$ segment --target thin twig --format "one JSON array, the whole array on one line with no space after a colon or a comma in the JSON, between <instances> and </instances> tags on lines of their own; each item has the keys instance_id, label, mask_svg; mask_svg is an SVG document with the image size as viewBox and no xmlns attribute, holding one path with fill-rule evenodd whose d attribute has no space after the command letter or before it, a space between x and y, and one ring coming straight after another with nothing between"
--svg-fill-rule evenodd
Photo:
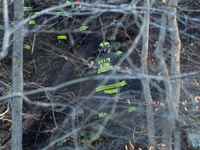
<instances>
[{"instance_id":1,"label":"thin twig","mask_svg":"<svg viewBox=\"0 0 200 150\"><path fill-rule=\"evenodd\" d=\"M36 32L34 35L33 44L31 52L31 56L33 53L35 44L36 34L37 36Z\"/></svg>"},{"instance_id":2,"label":"thin twig","mask_svg":"<svg viewBox=\"0 0 200 150\"><path fill-rule=\"evenodd\" d=\"M123 24L121 22L121 25L123 28L126 35L129 39L132 45L134 45L134 44L130 37L127 33L125 28ZM135 48L137 51L140 57L141 57L141 55L139 51L135 45Z\"/></svg>"}]
</instances>

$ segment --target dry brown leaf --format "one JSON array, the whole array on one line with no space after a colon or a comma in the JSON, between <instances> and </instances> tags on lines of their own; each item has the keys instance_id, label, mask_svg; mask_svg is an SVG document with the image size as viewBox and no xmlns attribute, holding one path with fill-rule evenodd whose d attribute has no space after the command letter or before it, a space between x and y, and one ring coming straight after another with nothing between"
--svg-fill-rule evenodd
<instances>
[{"instance_id":1,"label":"dry brown leaf","mask_svg":"<svg viewBox=\"0 0 200 150\"><path fill-rule=\"evenodd\" d=\"M150 102L149 100L149 105L154 106L156 106L156 103L154 102Z\"/></svg>"},{"instance_id":2,"label":"dry brown leaf","mask_svg":"<svg viewBox=\"0 0 200 150\"><path fill-rule=\"evenodd\" d=\"M195 103L196 103L200 102L197 100L200 99L200 96L195 96Z\"/></svg>"},{"instance_id":3,"label":"dry brown leaf","mask_svg":"<svg viewBox=\"0 0 200 150\"><path fill-rule=\"evenodd\" d=\"M159 110L158 106L155 111L155 113Z\"/></svg>"},{"instance_id":4,"label":"dry brown leaf","mask_svg":"<svg viewBox=\"0 0 200 150\"><path fill-rule=\"evenodd\" d=\"M154 147L152 146L148 149L150 150L154 150Z\"/></svg>"},{"instance_id":5,"label":"dry brown leaf","mask_svg":"<svg viewBox=\"0 0 200 150\"><path fill-rule=\"evenodd\" d=\"M185 102L182 102L181 105L181 107L185 109L187 112L187 107L185 106Z\"/></svg>"},{"instance_id":6,"label":"dry brown leaf","mask_svg":"<svg viewBox=\"0 0 200 150\"><path fill-rule=\"evenodd\" d=\"M125 100L127 101L130 106L130 100L129 99Z\"/></svg>"},{"instance_id":7,"label":"dry brown leaf","mask_svg":"<svg viewBox=\"0 0 200 150\"><path fill-rule=\"evenodd\" d=\"M132 149L134 149L134 147L131 142L130 140L129 143Z\"/></svg>"},{"instance_id":8,"label":"dry brown leaf","mask_svg":"<svg viewBox=\"0 0 200 150\"><path fill-rule=\"evenodd\" d=\"M166 148L166 145L161 143L159 144L157 144L158 150L166 150L165 146Z\"/></svg>"},{"instance_id":9,"label":"dry brown leaf","mask_svg":"<svg viewBox=\"0 0 200 150\"><path fill-rule=\"evenodd\" d=\"M185 107L184 105L184 109L187 111L186 105Z\"/></svg>"},{"instance_id":10,"label":"dry brown leaf","mask_svg":"<svg viewBox=\"0 0 200 150\"><path fill-rule=\"evenodd\" d=\"M143 131L144 130L144 126L142 124L141 126L141 130Z\"/></svg>"},{"instance_id":11,"label":"dry brown leaf","mask_svg":"<svg viewBox=\"0 0 200 150\"><path fill-rule=\"evenodd\" d=\"M163 147L166 147L166 145L164 144L160 145Z\"/></svg>"}]
</instances>

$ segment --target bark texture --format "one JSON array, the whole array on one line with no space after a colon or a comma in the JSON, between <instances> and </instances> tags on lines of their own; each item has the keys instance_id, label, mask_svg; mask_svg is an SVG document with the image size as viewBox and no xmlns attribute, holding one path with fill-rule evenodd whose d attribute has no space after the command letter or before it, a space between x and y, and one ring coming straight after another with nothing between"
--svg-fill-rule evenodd
<instances>
[{"instance_id":1,"label":"bark texture","mask_svg":"<svg viewBox=\"0 0 200 150\"><path fill-rule=\"evenodd\" d=\"M172 42L171 55L171 75L175 75L180 74L180 57L181 43L180 39L178 26L176 17L176 13L177 9L173 6L177 6L178 4L178 0L170 0L168 6L169 4L169 12L173 12L174 15L172 16L168 15L168 20L169 28L173 29L170 32L170 37ZM179 80L175 80L177 81L172 82L172 99L175 105L176 110L176 117L175 122L178 118L179 103L180 95L180 87ZM174 130L174 135L175 143L174 148L177 150L179 150L181 145L180 144L180 130L177 123L176 125L175 123Z\"/></svg>"},{"instance_id":2,"label":"bark texture","mask_svg":"<svg viewBox=\"0 0 200 150\"><path fill-rule=\"evenodd\" d=\"M167 68L164 57L163 56L163 44L165 39L166 31L166 23L167 21L166 16L167 18L166 14L163 13L162 15L162 19L160 32L159 35L158 44L155 51L155 54L158 60L159 66L159 67L161 70L162 75L167 78L168 77L169 77L168 69ZM162 136L162 143L165 144L167 149L170 150L172 149L171 144L171 140L172 134L170 124L171 124L171 120L172 118L172 122L173 121L172 117L173 113L172 111L169 115L168 109L166 110L164 110L163 120L165 120L165 123L163 127ZM172 92L172 90L171 83L166 81L164 82L165 86L165 89L166 99L169 109L172 108L173 110L172 96L171 98Z\"/></svg>"},{"instance_id":3,"label":"bark texture","mask_svg":"<svg viewBox=\"0 0 200 150\"><path fill-rule=\"evenodd\" d=\"M168 20L169 28L173 29L170 32L170 37L172 42L171 55L171 75L175 75L180 74L180 56L181 42L180 40L178 26L176 16L168 16ZM176 83L172 83L173 95L173 99L176 105L177 110L179 105L180 91L180 85L177 81ZM169 5L172 5L170 6L169 7L169 11L174 13L175 15L176 13L176 8L172 7L173 6L177 6L178 2L178 0L170 0Z\"/></svg>"},{"instance_id":4,"label":"bark texture","mask_svg":"<svg viewBox=\"0 0 200 150\"><path fill-rule=\"evenodd\" d=\"M155 133L154 120L153 111L153 107L150 105L148 104L152 102L152 99L149 86L149 80L145 79L142 79L143 91L146 103L146 111L148 127L148 133L149 145L151 146L155 145L155 138L154 140ZM141 61L142 73L144 74L148 74L148 70L147 61L148 54L149 36L149 11L147 8L147 11L145 15L144 14L146 25L146 26L143 33L143 37L142 52L142 56ZM145 7L149 8L149 0L145 0Z\"/></svg>"},{"instance_id":5,"label":"bark texture","mask_svg":"<svg viewBox=\"0 0 200 150\"><path fill-rule=\"evenodd\" d=\"M14 37L13 51L13 55L12 59L13 63L12 65L13 69L12 68L13 74L13 93L19 93L23 91L23 27L20 27L14 34L13 39ZM18 96L20 97L16 97L11 100L12 114L12 134L11 149L14 150L21 150L22 148L22 97ZM22 0L15 0L14 9L14 18L15 26L20 22L23 20L24 9L23 11L24 1Z\"/></svg>"},{"instance_id":6,"label":"bark texture","mask_svg":"<svg viewBox=\"0 0 200 150\"><path fill-rule=\"evenodd\" d=\"M165 111L165 117L164 115L165 122L166 122L164 127L163 128L162 140L165 145L166 145L166 149L171 150L172 148L172 144L171 146L172 140L172 128L174 131L175 142L175 146L174 149L179 150L180 148L180 133L178 128L177 127L176 120L178 117L177 111L176 106L177 108L177 103L174 99L176 92L174 92L175 88L174 90L171 83L172 82L166 81L164 82L165 86L166 99L168 107L168 110ZM162 16L162 20L160 32L159 36L158 43L157 47L155 51L155 54L159 62L159 66L161 70L162 75L167 79L169 76L169 72L166 65L165 60L163 56L163 44L165 39L166 29L167 18L166 14L163 13ZM172 58L171 65L171 67L175 67L171 70L179 70L177 64L179 64L178 58ZM172 50L178 50L178 47L175 48L173 44L172 45ZM176 29L177 26L173 26L173 33ZM179 52L175 52L173 53L177 53L173 55L176 56L177 56ZM176 40L179 39L176 34ZM163 10L164 9L167 7L163 6Z\"/></svg>"}]
</instances>

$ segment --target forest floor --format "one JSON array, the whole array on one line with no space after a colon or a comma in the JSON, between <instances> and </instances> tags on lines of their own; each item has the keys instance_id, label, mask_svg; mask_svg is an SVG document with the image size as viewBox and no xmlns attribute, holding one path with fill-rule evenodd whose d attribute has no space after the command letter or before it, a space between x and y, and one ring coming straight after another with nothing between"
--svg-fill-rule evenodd
<instances>
[{"instance_id":1,"label":"forest floor","mask_svg":"<svg viewBox=\"0 0 200 150\"><path fill-rule=\"evenodd\" d=\"M78 133L70 136L55 144L50 149L58 150L65 149L71 149L75 147L81 149L87 149L108 150L106 149L121 150L134 149L149 150L148 144L145 100L142 92L142 88L139 80L126 80L127 84L121 92L114 115L106 125L107 133L103 134L94 141L88 144L87 141L95 136L97 132L94 127L100 120L95 115L88 117L97 107L99 102L94 96L89 99L85 98L96 86L96 81L91 81L83 82L68 86L62 89L57 90L52 93L48 93L53 102L60 102L64 104L71 104L85 113L76 116L75 120L69 117L71 110L66 107L62 112L54 111L48 108L46 109L40 106L43 110L41 118L35 118L36 114L31 114L33 106L24 101L23 110L23 120L32 117L34 121L30 128L26 129L23 136L23 150L36 150L44 147L54 140L79 127L83 128ZM62 83L83 77L91 76L95 74L89 65L95 60L99 43L102 41L101 24L97 18L87 24L92 33L83 32L83 33L74 32L67 37L72 36L74 38L68 38L65 46L59 45L57 38L57 32L47 33L49 31L58 31L58 23L49 28L47 27L46 32L40 32L36 34L35 48L32 56L30 51L24 51L24 91L27 91L42 87L56 86ZM199 70L200 59L196 50L200 48L199 42L181 35L182 46L181 53L181 73ZM154 109L155 121L157 149L164 150L161 139L162 129L165 119L163 116L163 110L166 103L164 93L160 92L156 87L150 86L152 96ZM133 15L127 15L125 19L120 27L115 41L121 44L119 50L125 53L131 45L138 33L137 26L132 21ZM150 35L148 61L149 74L154 75L159 75L158 67L154 52L159 33L159 29L151 25L150 28ZM1 120L0 135L0 144L4 145L10 140L11 128L11 111ZM2 79L5 83L12 85L11 67L12 63L11 58L7 57L0 62L5 75ZM114 20L120 20L124 14L116 13L105 13L101 15L102 21L105 25L109 25ZM129 56L136 67L140 67L141 39L137 46L138 51L136 50ZM73 31L79 28L81 23L87 16L77 16L67 21ZM170 54L171 42L168 38L164 44L164 54L166 62L169 66L170 60ZM31 101L49 102L46 93L39 93L29 97ZM186 140L185 132L183 129L182 134L182 150L190 150L189 145ZM106 30L106 38L114 47L114 41L109 40L115 28L111 27ZM127 74L131 67L126 60L120 67L126 71L121 75ZM196 89L198 87L193 79L185 81L187 86ZM38 0L37 2L44 7L51 6L56 4ZM179 109L181 113L188 114L185 105ZM187 96L186 94L181 94L180 106ZM1 104L4 109L1 109L0 114L6 110L7 102ZM131 107L135 107L136 111L129 113L126 110ZM199 34L198 30L189 30L188 33L193 34ZM162 89L164 89L163 82L155 81ZM28 37L32 44L34 35L30 34ZM193 91L194 96L198 96L199 89ZM0 93L2 95L9 91L4 89L4 93ZM108 104L111 108L115 102ZM187 107L192 106L188 102ZM180 22L180 28L183 26ZM153 18L158 16L151 16Z\"/></svg>"}]
</instances>

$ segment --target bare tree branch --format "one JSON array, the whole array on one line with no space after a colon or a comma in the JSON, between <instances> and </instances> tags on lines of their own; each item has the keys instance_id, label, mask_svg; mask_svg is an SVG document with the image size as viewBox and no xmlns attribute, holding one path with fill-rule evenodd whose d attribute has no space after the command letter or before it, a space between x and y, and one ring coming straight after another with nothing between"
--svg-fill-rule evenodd
<instances>
[{"instance_id":1,"label":"bare tree branch","mask_svg":"<svg viewBox=\"0 0 200 150\"><path fill-rule=\"evenodd\" d=\"M148 132L149 146L154 146L155 144L154 136L155 136L154 118L153 113L153 106L147 104L152 103L152 101L151 94L149 86L149 80L147 79L142 79L143 91L146 103L146 114L147 120ZM142 49L141 66L142 74L148 74L147 59L148 54L149 38L149 11L147 10L145 15L144 16L144 21L142 22L145 22L146 26L143 33L143 40ZM144 2L144 6L148 8L149 8L149 0L147 0Z\"/></svg>"},{"instance_id":2,"label":"bare tree branch","mask_svg":"<svg viewBox=\"0 0 200 150\"><path fill-rule=\"evenodd\" d=\"M13 39L14 37L13 52L13 62L12 66L13 78L13 93L19 92L23 92L23 26L21 26L15 33ZM20 97L15 97L11 100L12 116L12 134L11 149L14 150L21 150L22 148L22 103L22 97L18 96ZM23 17L24 12L23 8L24 4L24 0L16 0L16 2L14 5L14 20L16 24L17 24L23 21L24 18Z\"/></svg>"}]
</instances>

